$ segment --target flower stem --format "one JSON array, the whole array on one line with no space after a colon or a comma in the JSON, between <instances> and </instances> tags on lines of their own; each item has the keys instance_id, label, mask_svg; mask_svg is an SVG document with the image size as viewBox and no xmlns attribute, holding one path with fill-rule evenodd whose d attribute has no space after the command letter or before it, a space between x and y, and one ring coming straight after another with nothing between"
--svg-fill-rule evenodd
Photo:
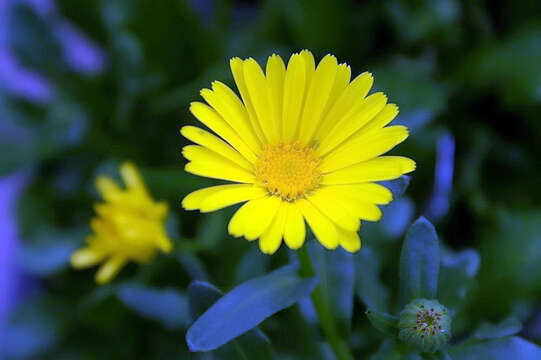
<instances>
[{"instance_id":1,"label":"flower stem","mask_svg":"<svg viewBox=\"0 0 541 360\"><path fill-rule=\"evenodd\" d=\"M328 302L319 284L312 293L311 298L313 304L319 320L319 322L327 341L331 347L338 360L353 360L354 358L345 340L340 336L331 310ZM299 275L305 277L310 277L315 275L315 273L308 249L306 245L296 251L300 266L299 269Z\"/></svg>"}]
</instances>

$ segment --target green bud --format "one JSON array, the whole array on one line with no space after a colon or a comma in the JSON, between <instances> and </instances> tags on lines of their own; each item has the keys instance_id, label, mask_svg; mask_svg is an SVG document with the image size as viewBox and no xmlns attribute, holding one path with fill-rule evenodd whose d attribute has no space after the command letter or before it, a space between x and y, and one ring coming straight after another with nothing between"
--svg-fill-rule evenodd
<instances>
[{"instance_id":1,"label":"green bud","mask_svg":"<svg viewBox=\"0 0 541 360\"><path fill-rule=\"evenodd\" d=\"M399 327L399 339L423 352L435 352L448 342L451 337L451 317L447 309L436 300L416 299L404 307L400 314Z\"/></svg>"}]
</instances>

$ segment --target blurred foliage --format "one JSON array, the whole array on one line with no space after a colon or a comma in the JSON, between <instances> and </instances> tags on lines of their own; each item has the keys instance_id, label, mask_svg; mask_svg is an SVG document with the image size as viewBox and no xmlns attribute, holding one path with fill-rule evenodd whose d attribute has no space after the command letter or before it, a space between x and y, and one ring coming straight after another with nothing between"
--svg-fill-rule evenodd
<instances>
[{"instance_id":1,"label":"blurred foliage","mask_svg":"<svg viewBox=\"0 0 541 360\"><path fill-rule=\"evenodd\" d=\"M351 318L351 328L341 326L356 354L374 354L371 359L395 359L395 347L371 326L363 311L368 307L396 314L400 241L413 218L422 214L431 219L428 206L435 181L436 146L441 136L452 133L457 145L449 212L435 224L441 243L439 282L450 286L438 289L441 302L458 315L452 320L455 339L479 336L475 342L453 347L452 359L470 359L473 352L491 359L530 358L541 338L523 333L514 323L500 323L511 316L539 329L540 316L534 316L541 303L541 207L541 147L541 126L537 118L541 110L541 2L534 0L517 1L401 0L381 1L270 0L257 2L234 0L103 0L57 1L54 13L40 14L21 1L12 6L8 34L9 48L23 65L40 73L53 85L54 97L49 103L31 103L10 93L0 83L0 175L23 169L31 179L18 200L16 214L23 243L16 258L23 271L39 279L38 295L22 303L13 315L1 348L8 359L176 359L236 358L235 348L201 355L189 352L184 337L190 323L188 286L192 280L206 280L225 291L286 264L290 256L284 246L273 258L260 254L252 243L227 236L226 227L232 208L205 216L181 210L180 199L193 190L216 182L185 174L180 149L187 142L178 135L179 127L196 122L188 112L189 102L199 98L199 90L217 79L233 86L227 60L234 55L262 60L276 51L286 58L299 49L310 48L318 58L329 52L351 65L353 75L370 70L375 76L375 89L384 91L402 111L396 121L411 127L411 136L399 152L418 161L407 192L385 208L382 222L362 226L363 248L354 258L356 298L352 310L346 306L343 316ZM111 174L123 159L137 163L155 198L169 201L172 212L168 233L175 238L175 251L143 267L127 266L113 285L97 288L93 281L93 271L74 272L68 268L69 253L82 243L97 195L92 181L97 174ZM305 306L294 306L259 324L269 339L276 359L326 359L331 353L313 324L313 313ZM55 26L59 18L69 21L96 44L106 59L102 73L84 75L68 65ZM486 322L501 324L491 331ZM327 288L334 284L327 274Z\"/></svg>"}]
</instances>

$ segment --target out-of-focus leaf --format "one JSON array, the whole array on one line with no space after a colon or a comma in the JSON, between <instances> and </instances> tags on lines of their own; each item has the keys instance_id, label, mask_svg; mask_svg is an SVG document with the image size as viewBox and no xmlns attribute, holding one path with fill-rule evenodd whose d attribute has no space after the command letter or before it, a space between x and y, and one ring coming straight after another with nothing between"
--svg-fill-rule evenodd
<instances>
[{"instance_id":1,"label":"out-of-focus leaf","mask_svg":"<svg viewBox=\"0 0 541 360\"><path fill-rule=\"evenodd\" d=\"M50 299L33 299L30 303L26 303L17 310L5 328L0 337L0 355L9 359L22 359L37 358L42 356L62 339L63 333L68 325L69 313L65 311L65 307L60 302L56 303Z\"/></svg>"},{"instance_id":2,"label":"out-of-focus leaf","mask_svg":"<svg viewBox=\"0 0 541 360\"><path fill-rule=\"evenodd\" d=\"M482 241L480 248L480 253L482 261L478 276L477 307L481 306L484 314L495 317L510 313L516 301L529 301L541 292L541 267L538 262L541 257L541 244L539 238L541 219L541 211L532 209L520 211L500 209L490 221L483 228L484 230L481 235ZM498 299L498 301L489 301L485 299Z\"/></svg>"},{"instance_id":3,"label":"out-of-focus leaf","mask_svg":"<svg viewBox=\"0 0 541 360\"><path fill-rule=\"evenodd\" d=\"M373 354L370 358L370 360L401 360L402 358L401 352L397 348L395 341L390 339L386 339L381 345L377 352Z\"/></svg>"},{"instance_id":4,"label":"out-of-focus leaf","mask_svg":"<svg viewBox=\"0 0 541 360\"><path fill-rule=\"evenodd\" d=\"M398 336L398 325L399 319L396 317L386 313L373 310L369 309L366 311L366 315L370 321L373 326L380 331L388 335L394 336L394 337Z\"/></svg>"},{"instance_id":5,"label":"out-of-focus leaf","mask_svg":"<svg viewBox=\"0 0 541 360\"><path fill-rule=\"evenodd\" d=\"M257 359L271 359L271 349L269 340L266 335L257 327L233 340L231 344L228 344L217 351L218 356L232 353L233 349L240 356ZM201 281L196 281L191 283L188 290L190 314L193 320L197 319L209 308L219 300L224 295L221 291L209 283ZM232 349L227 349L229 347Z\"/></svg>"},{"instance_id":6,"label":"out-of-focus leaf","mask_svg":"<svg viewBox=\"0 0 541 360\"><path fill-rule=\"evenodd\" d=\"M407 197L402 197L392 202L383 208L383 216L381 220L378 224L384 234L392 238L397 238L403 235L414 216L415 210L415 205L411 199Z\"/></svg>"},{"instance_id":7,"label":"out-of-focus leaf","mask_svg":"<svg viewBox=\"0 0 541 360\"><path fill-rule=\"evenodd\" d=\"M183 252L178 250L175 254L176 260L181 264L190 277L191 279L198 280L207 280L208 276L205 266L198 257L192 254Z\"/></svg>"},{"instance_id":8,"label":"out-of-focus leaf","mask_svg":"<svg viewBox=\"0 0 541 360\"><path fill-rule=\"evenodd\" d=\"M368 309L371 309L381 311L388 311L389 305L389 292L381 280L380 275L381 270L379 260L373 250L370 247L364 246L355 256L355 286L357 295Z\"/></svg>"},{"instance_id":9,"label":"out-of-focus leaf","mask_svg":"<svg viewBox=\"0 0 541 360\"><path fill-rule=\"evenodd\" d=\"M353 309L355 273L355 269L354 256L341 248L333 250L327 250L317 241L311 241L309 244L311 256L316 274L319 280L319 287L335 318L340 332L344 336L349 333L351 325L351 320Z\"/></svg>"},{"instance_id":10,"label":"out-of-focus leaf","mask_svg":"<svg viewBox=\"0 0 541 360\"><path fill-rule=\"evenodd\" d=\"M135 311L140 315L158 322L168 329L177 329L185 327L189 324L188 307L188 300L185 295L174 289L159 289L141 285L135 284L125 284L119 287L117 295L121 302L131 309Z\"/></svg>"},{"instance_id":11,"label":"out-of-focus leaf","mask_svg":"<svg viewBox=\"0 0 541 360\"><path fill-rule=\"evenodd\" d=\"M401 250L399 275L400 287L400 303L402 307L414 299L421 298L431 299L436 298L440 260L438 240L436 232L432 224L422 216L413 223L408 232Z\"/></svg>"},{"instance_id":12,"label":"out-of-focus leaf","mask_svg":"<svg viewBox=\"0 0 541 360\"><path fill-rule=\"evenodd\" d=\"M524 105L524 101L538 104L541 100L541 93L539 87L541 80L541 73L535 70L537 64L541 63L541 48L538 41L541 36L541 28L537 26L523 29L503 41L499 38L491 44L474 52L464 63L461 69L460 75L465 83L477 86L494 88L494 85L504 95L504 99L511 105Z\"/></svg>"},{"instance_id":13,"label":"out-of-focus leaf","mask_svg":"<svg viewBox=\"0 0 541 360\"><path fill-rule=\"evenodd\" d=\"M388 94L392 94L390 102L395 103L400 105L400 113L395 122L407 125L413 132L424 127L432 118L445 108L446 95L446 90L441 84L433 80L432 75L434 65L433 61L427 60L415 60L398 58L385 65L379 66L374 69L374 73L377 89L383 91Z\"/></svg>"},{"instance_id":14,"label":"out-of-focus leaf","mask_svg":"<svg viewBox=\"0 0 541 360\"><path fill-rule=\"evenodd\" d=\"M504 337L514 335L518 333L522 330L522 323L518 319L514 317L510 317L497 324L484 323L477 329L473 335L473 337L480 340L484 340L495 339Z\"/></svg>"},{"instance_id":15,"label":"out-of-focus leaf","mask_svg":"<svg viewBox=\"0 0 541 360\"><path fill-rule=\"evenodd\" d=\"M75 231L56 231L49 229L42 229L35 234L39 234L39 238L34 242L26 244L22 244L18 250L17 259L18 266L30 274L41 277L51 276L68 267L71 254L81 243L84 232L78 229Z\"/></svg>"},{"instance_id":16,"label":"out-of-focus leaf","mask_svg":"<svg viewBox=\"0 0 541 360\"><path fill-rule=\"evenodd\" d=\"M235 272L235 283L241 283L255 277L261 276L265 273L267 269L270 264L270 257L264 254L256 247L250 247L243 255L236 267Z\"/></svg>"},{"instance_id":17,"label":"out-of-focus leaf","mask_svg":"<svg viewBox=\"0 0 541 360\"><path fill-rule=\"evenodd\" d=\"M294 267L282 268L262 277L250 280L238 286L225 295L199 318L188 331L186 338L191 351L207 351L215 349L258 325L262 321L277 312L292 305L300 299L309 295L318 283L316 278L299 278Z\"/></svg>"},{"instance_id":18,"label":"out-of-focus leaf","mask_svg":"<svg viewBox=\"0 0 541 360\"><path fill-rule=\"evenodd\" d=\"M84 300L79 305L78 316L82 323L88 326L104 331L112 333L121 329L129 324L130 311L119 301L116 295L118 290L116 285L109 284L96 288L92 292L85 296Z\"/></svg>"},{"instance_id":19,"label":"out-of-focus leaf","mask_svg":"<svg viewBox=\"0 0 541 360\"><path fill-rule=\"evenodd\" d=\"M454 313L461 309L469 290L473 284L480 265L480 256L474 249L466 249L459 252L454 252L450 250L443 249L441 252L441 263L438 283L440 284L438 291L438 300Z\"/></svg>"},{"instance_id":20,"label":"out-of-focus leaf","mask_svg":"<svg viewBox=\"0 0 541 360\"><path fill-rule=\"evenodd\" d=\"M532 360L541 358L541 350L538 346L519 337L511 337L486 341L478 344L468 345L458 345L450 348L449 352L453 360L477 360L481 359L500 360Z\"/></svg>"}]
</instances>

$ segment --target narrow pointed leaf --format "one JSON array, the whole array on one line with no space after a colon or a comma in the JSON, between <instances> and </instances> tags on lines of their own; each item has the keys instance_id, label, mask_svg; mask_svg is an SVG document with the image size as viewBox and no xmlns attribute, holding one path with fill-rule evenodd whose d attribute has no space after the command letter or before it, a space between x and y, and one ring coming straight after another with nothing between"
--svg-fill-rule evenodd
<instances>
[{"instance_id":1,"label":"narrow pointed leaf","mask_svg":"<svg viewBox=\"0 0 541 360\"><path fill-rule=\"evenodd\" d=\"M522 324L516 317L510 317L497 324L484 323L476 330L474 334L474 338L482 340L489 339L495 339L509 336L514 335L518 333L522 330Z\"/></svg>"},{"instance_id":2,"label":"narrow pointed leaf","mask_svg":"<svg viewBox=\"0 0 541 360\"><path fill-rule=\"evenodd\" d=\"M234 355L263 360L272 359L272 352L269 339L260 329L256 327L245 334L240 336L225 346L217 350L218 354L218 358L229 358ZM202 281L193 281L188 288L190 314L193 320L200 316L223 296L222 292L210 283Z\"/></svg>"},{"instance_id":3,"label":"narrow pointed leaf","mask_svg":"<svg viewBox=\"0 0 541 360\"><path fill-rule=\"evenodd\" d=\"M277 312L294 304L300 299L310 295L317 283L316 278L301 278L297 276L294 267L289 266L275 271L262 277L252 279L238 286L222 297L199 318L188 331L186 338L189 348L193 351L208 351L213 350L255 327L264 320Z\"/></svg>"},{"instance_id":4,"label":"narrow pointed leaf","mask_svg":"<svg viewBox=\"0 0 541 360\"><path fill-rule=\"evenodd\" d=\"M186 296L174 289L163 289L153 288L136 284L127 284L121 286L117 294L120 301L143 317L157 321L165 327L169 329L178 329L187 326L189 322L188 307L188 302Z\"/></svg>"},{"instance_id":5,"label":"narrow pointed leaf","mask_svg":"<svg viewBox=\"0 0 541 360\"><path fill-rule=\"evenodd\" d=\"M405 175L403 175L397 179L383 182L381 184L388 188L392 192L395 199L402 196L404 194L408 187L410 182L410 177Z\"/></svg>"},{"instance_id":6,"label":"narrow pointed leaf","mask_svg":"<svg viewBox=\"0 0 541 360\"><path fill-rule=\"evenodd\" d=\"M432 299L437 297L437 288L440 260L438 240L436 232L432 224L425 218L421 217L411 225L408 231L401 251L399 276L400 282L400 303L402 306L417 298L423 298Z\"/></svg>"},{"instance_id":7,"label":"narrow pointed leaf","mask_svg":"<svg viewBox=\"0 0 541 360\"><path fill-rule=\"evenodd\" d=\"M389 314L370 309L366 311L367 317L373 326L380 331L388 335L394 336L394 337L398 336L399 326L399 319L396 317Z\"/></svg>"}]
</instances>

